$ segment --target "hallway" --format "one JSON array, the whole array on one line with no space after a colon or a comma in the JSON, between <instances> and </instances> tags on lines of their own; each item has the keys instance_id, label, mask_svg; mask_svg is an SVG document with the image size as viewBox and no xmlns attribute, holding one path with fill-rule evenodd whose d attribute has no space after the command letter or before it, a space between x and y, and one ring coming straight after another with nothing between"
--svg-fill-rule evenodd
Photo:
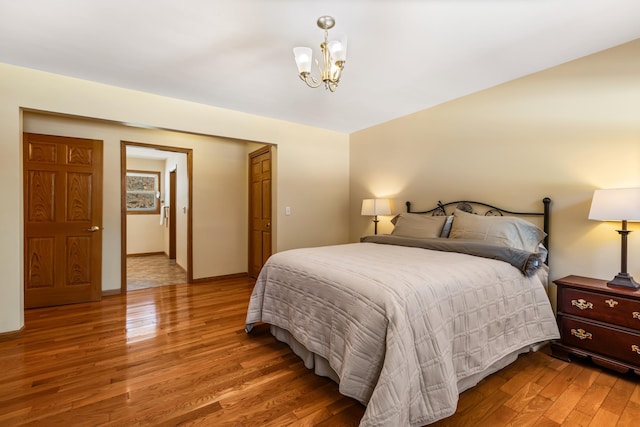
<instances>
[{"instance_id":1,"label":"hallway","mask_svg":"<svg viewBox=\"0 0 640 427\"><path fill-rule=\"evenodd\" d=\"M168 258L166 254L158 254L156 255L134 256L127 257L127 291L129 291L175 284L182 284L187 283L187 276L185 271L173 261Z\"/></svg>"}]
</instances>

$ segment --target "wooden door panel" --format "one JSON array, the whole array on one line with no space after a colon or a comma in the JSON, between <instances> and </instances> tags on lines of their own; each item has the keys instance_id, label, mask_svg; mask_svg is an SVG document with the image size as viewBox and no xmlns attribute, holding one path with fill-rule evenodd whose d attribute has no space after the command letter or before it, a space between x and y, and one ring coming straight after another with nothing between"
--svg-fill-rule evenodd
<instances>
[{"instance_id":1,"label":"wooden door panel","mask_svg":"<svg viewBox=\"0 0 640 427\"><path fill-rule=\"evenodd\" d=\"M27 179L26 192L31 195L27 201L27 208L26 217L28 222L50 222L55 220L54 213L55 181L55 173L47 171L29 171Z\"/></svg>"},{"instance_id":2,"label":"wooden door panel","mask_svg":"<svg viewBox=\"0 0 640 427\"><path fill-rule=\"evenodd\" d=\"M271 179L264 179L261 184L262 184L261 195L262 193L261 208L261 219L271 222Z\"/></svg>"},{"instance_id":3,"label":"wooden door panel","mask_svg":"<svg viewBox=\"0 0 640 427\"><path fill-rule=\"evenodd\" d=\"M260 159L260 165L261 173L264 174L270 174L271 168L271 161L270 156L264 156L264 157Z\"/></svg>"},{"instance_id":4,"label":"wooden door panel","mask_svg":"<svg viewBox=\"0 0 640 427\"><path fill-rule=\"evenodd\" d=\"M25 308L100 300L101 296L102 252L101 226L102 222L102 141L24 133L24 208Z\"/></svg>"},{"instance_id":5,"label":"wooden door panel","mask_svg":"<svg viewBox=\"0 0 640 427\"><path fill-rule=\"evenodd\" d=\"M251 269L255 271L261 269L262 257L262 250L261 252L262 244L262 232L258 230L254 230L251 234L252 245L255 249L251 255Z\"/></svg>"},{"instance_id":6,"label":"wooden door panel","mask_svg":"<svg viewBox=\"0 0 640 427\"><path fill-rule=\"evenodd\" d=\"M92 214L91 209L92 191L92 175L87 173L74 173L66 173L66 221L71 222L78 221L91 222Z\"/></svg>"},{"instance_id":7,"label":"wooden door panel","mask_svg":"<svg viewBox=\"0 0 640 427\"><path fill-rule=\"evenodd\" d=\"M88 285L91 281L91 237L87 236L74 236L66 238L66 246L67 252L66 256L67 262L67 274L66 283L68 286L83 285Z\"/></svg>"},{"instance_id":8,"label":"wooden door panel","mask_svg":"<svg viewBox=\"0 0 640 427\"><path fill-rule=\"evenodd\" d=\"M27 290L35 288L53 288L54 284L55 272L54 268L55 262L54 258L55 256L55 238L51 237L38 237L29 239L26 242L27 251L26 262L27 265L25 281Z\"/></svg>"},{"instance_id":9,"label":"wooden door panel","mask_svg":"<svg viewBox=\"0 0 640 427\"><path fill-rule=\"evenodd\" d=\"M58 149L57 151L58 146L54 143L49 143L38 141L29 141L27 151L28 155L27 157L28 161L33 162L54 164L57 163Z\"/></svg>"},{"instance_id":10,"label":"wooden door panel","mask_svg":"<svg viewBox=\"0 0 640 427\"><path fill-rule=\"evenodd\" d=\"M259 259L260 264L259 265L258 271L260 270L271 254L271 232L262 233L262 239L261 246L262 248L261 259Z\"/></svg>"},{"instance_id":11,"label":"wooden door panel","mask_svg":"<svg viewBox=\"0 0 640 427\"><path fill-rule=\"evenodd\" d=\"M93 148L78 144L73 143L69 143L67 147L68 147L67 156L67 164L72 165L93 165Z\"/></svg>"},{"instance_id":12,"label":"wooden door panel","mask_svg":"<svg viewBox=\"0 0 640 427\"><path fill-rule=\"evenodd\" d=\"M252 182L252 190L251 194L252 204L251 202L252 208L252 218L256 221L262 220L262 211L263 213L262 205L262 201L261 184L258 180L258 182Z\"/></svg>"}]
</instances>

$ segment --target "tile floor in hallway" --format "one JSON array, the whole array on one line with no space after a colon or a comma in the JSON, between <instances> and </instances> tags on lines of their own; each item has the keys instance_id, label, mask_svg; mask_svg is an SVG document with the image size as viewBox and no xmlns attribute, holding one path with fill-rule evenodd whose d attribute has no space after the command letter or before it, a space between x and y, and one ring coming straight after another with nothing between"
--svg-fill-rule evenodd
<instances>
[{"instance_id":1,"label":"tile floor in hallway","mask_svg":"<svg viewBox=\"0 0 640 427\"><path fill-rule=\"evenodd\" d=\"M175 284L182 284L187 282L187 275L185 270L175 263L175 260L170 260L166 254L155 254L154 255L136 256L127 256L127 290L130 291L147 288Z\"/></svg>"}]
</instances>

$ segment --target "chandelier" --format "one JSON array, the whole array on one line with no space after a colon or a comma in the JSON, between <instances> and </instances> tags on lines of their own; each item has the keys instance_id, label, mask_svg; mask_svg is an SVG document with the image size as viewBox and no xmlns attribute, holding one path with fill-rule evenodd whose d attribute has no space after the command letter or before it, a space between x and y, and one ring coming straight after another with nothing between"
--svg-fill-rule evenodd
<instances>
[{"instance_id":1,"label":"chandelier","mask_svg":"<svg viewBox=\"0 0 640 427\"><path fill-rule=\"evenodd\" d=\"M320 72L320 81L311 75L312 49L307 47L295 47L293 51L299 74L300 79L304 81L309 87L316 88L323 84L327 90L333 92L337 89L346 58L347 41L344 35L341 39L328 41L328 30L334 27L335 21L333 17L329 16L321 16L317 21L318 27L324 30L324 40L320 45L322 56L323 65L321 68L317 58L315 62Z\"/></svg>"}]
</instances>

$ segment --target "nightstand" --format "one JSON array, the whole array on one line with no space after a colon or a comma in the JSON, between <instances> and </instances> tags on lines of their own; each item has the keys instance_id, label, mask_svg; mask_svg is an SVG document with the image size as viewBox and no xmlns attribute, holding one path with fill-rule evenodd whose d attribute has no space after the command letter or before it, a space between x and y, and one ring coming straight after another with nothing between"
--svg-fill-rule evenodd
<instances>
[{"instance_id":1,"label":"nightstand","mask_svg":"<svg viewBox=\"0 0 640 427\"><path fill-rule=\"evenodd\" d=\"M571 361L571 355L583 358L588 357L596 364L623 373L631 370L640 375L640 291L630 290L606 286L607 281L578 276L569 276L553 282L557 285L557 320L561 336L561 340L552 342L551 351L553 356L566 361Z\"/></svg>"}]
</instances>

